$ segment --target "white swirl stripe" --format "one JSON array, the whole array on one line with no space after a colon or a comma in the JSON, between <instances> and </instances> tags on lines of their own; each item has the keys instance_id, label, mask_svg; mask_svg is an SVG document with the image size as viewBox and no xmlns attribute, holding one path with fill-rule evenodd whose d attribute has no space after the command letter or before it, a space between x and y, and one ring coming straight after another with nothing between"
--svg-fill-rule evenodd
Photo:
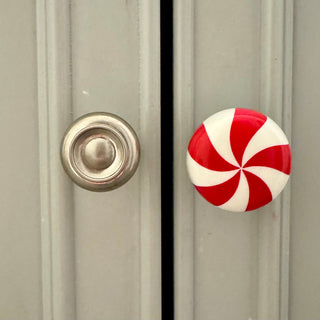
<instances>
[{"instance_id":1,"label":"white swirl stripe","mask_svg":"<svg viewBox=\"0 0 320 320\"><path fill-rule=\"evenodd\" d=\"M239 169L228 171L214 171L206 168L202 166L192 159L188 151L187 156L187 168L190 174L189 175L191 180L194 185L199 186L211 186L218 185L225 182L235 176Z\"/></svg>"},{"instance_id":2,"label":"white swirl stripe","mask_svg":"<svg viewBox=\"0 0 320 320\"><path fill-rule=\"evenodd\" d=\"M235 166L239 166L239 165L233 154L230 143L230 133L231 127L234 117L235 109L228 109L217 113L206 119L203 123L207 132L209 138L212 144L217 151L224 159L230 163Z\"/></svg>"}]
</instances>

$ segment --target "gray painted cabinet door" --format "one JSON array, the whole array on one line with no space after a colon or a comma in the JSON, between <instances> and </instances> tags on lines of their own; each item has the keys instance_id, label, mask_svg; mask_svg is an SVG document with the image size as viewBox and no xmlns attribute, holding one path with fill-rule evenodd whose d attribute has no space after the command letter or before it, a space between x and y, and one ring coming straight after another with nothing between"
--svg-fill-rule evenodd
<instances>
[{"instance_id":1,"label":"gray painted cabinet door","mask_svg":"<svg viewBox=\"0 0 320 320\"><path fill-rule=\"evenodd\" d=\"M318 130L320 69L320 40L318 32L320 25L320 2L315 0L306 1L300 0L175 0L175 220L175 318L181 320L210 320L214 319L233 320L315 320L320 318L320 223L319 207L320 185L320 135ZM185 166L185 158L188 142L196 128L209 116L223 109L236 107L247 107L263 112L275 120L282 128L291 142L293 159L290 183L279 198L260 210L244 214L226 212L209 204L194 190L189 181Z\"/></svg>"},{"instance_id":2,"label":"gray painted cabinet door","mask_svg":"<svg viewBox=\"0 0 320 320\"><path fill-rule=\"evenodd\" d=\"M0 1L0 22L1 30L0 69L1 74L0 97L1 167L0 200L1 229L0 236L0 320L91 320L114 319L121 320L160 319L160 144L159 3L155 1L105 1L27 0L23 1ZM111 112L125 119L136 130L141 146L141 160L138 170L130 181L120 188L106 193L97 193L84 190L72 183L63 170L60 161L60 142L66 129L75 118L94 111Z\"/></svg>"},{"instance_id":3,"label":"gray painted cabinet door","mask_svg":"<svg viewBox=\"0 0 320 320\"><path fill-rule=\"evenodd\" d=\"M141 0L128 1L108 0L40 0L8 1L0 0L0 131L1 135L0 182L0 320L161 320L160 197L160 18L159 1ZM174 178L175 250L175 320L318 320L320 313L320 245L319 186L320 163L318 119L320 95L320 39L318 35L320 16L320 2L315 0L174 0L174 112L175 174ZM196 127L208 116L222 109L243 106L264 112L280 124L292 143L293 167L290 183L278 199L259 211L243 215L225 212L208 204L193 189L186 172L185 159L188 141ZM137 133L141 144L141 161L137 172L127 184L111 192L97 193L86 191L73 184L63 171L60 161L60 143L65 130L74 119L93 111L103 111L117 114L129 122Z\"/></svg>"}]
</instances>

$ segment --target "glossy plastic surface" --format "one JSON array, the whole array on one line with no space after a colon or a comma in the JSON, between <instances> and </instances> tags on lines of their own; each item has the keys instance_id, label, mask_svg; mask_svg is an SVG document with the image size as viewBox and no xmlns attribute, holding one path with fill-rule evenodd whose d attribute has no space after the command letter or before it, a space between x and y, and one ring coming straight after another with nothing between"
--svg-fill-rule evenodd
<instances>
[{"instance_id":1,"label":"glossy plastic surface","mask_svg":"<svg viewBox=\"0 0 320 320\"><path fill-rule=\"evenodd\" d=\"M236 108L224 110L213 115L204 121L202 125L197 129L190 141L187 154L187 166L190 178L199 193L208 201L214 205L226 210L241 212L257 209L265 205L277 197L286 185L291 169L291 152L287 138L279 126L268 117L254 110Z\"/></svg>"}]
</instances>

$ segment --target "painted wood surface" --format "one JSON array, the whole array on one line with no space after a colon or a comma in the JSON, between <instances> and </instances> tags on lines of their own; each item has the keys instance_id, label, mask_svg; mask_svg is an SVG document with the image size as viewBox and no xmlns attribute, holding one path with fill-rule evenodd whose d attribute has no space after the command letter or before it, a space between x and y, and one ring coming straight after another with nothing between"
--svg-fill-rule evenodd
<instances>
[{"instance_id":1,"label":"painted wood surface","mask_svg":"<svg viewBox=\"0 0 320 320\"><path fill-rule=\"evenodd\" d=\"M188 142L194 130L209 116L221 110L234 107L242 107L254 109L266 113L280 125L291 140L292 100L292 50L293 28L293 2L266 0L260 2L252 1L177 1L175 3L175 53L175 141L176 145L175 166L175 206L176 310L176 319L288 319L289 275L290 185L281 197L257 212L246 214L227 213L210 205L194 192L188 183L185 165L185 155Z\"/></svg>"},{"instance_id":2,"label":"painted wood surface","mask_svg":"<svg viewBox=\"0 0 320 320\"><path fill-rule=\"evenodd\" d=\"M124 2L114 1L68 1L38 0L9 4L1 3L1 25L4 36L0 57L0 66L3 77L1 88L1 133L4 138L3 151L10 156L1 159L1 208L2 218L0 275L1 279L0 319L48 320L115 319L161 319L160 230L160 73L159 1L137 1ZM120 189L106 193L95 193L83 190L73 184L63 170L60 161L60 143L67 126L77 117L92 111L112 112L126 119L134 128L139 136L142 149L140 166L134 177Z\"/></svg>"}]
</instances>

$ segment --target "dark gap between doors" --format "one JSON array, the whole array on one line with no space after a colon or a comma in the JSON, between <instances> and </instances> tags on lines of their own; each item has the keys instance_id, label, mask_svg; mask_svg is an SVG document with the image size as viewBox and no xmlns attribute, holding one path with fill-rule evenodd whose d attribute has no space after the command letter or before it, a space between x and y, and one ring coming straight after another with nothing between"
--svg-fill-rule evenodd
<instances>
[{"instance_id":1,"label":"dark gap between doors","mask_svg":"<svg viewBox=\"0 0 320 320\"><path fill-rule=\"evenodd\" d=\"M174 240L173 189L173 0L166 1L160 1L160 30L161 34L160 38L161 44L161 202L162 212L161 225L162 247L161 251L162 261L162 320L174 320Z\"/></svg>"}]
</instances>

